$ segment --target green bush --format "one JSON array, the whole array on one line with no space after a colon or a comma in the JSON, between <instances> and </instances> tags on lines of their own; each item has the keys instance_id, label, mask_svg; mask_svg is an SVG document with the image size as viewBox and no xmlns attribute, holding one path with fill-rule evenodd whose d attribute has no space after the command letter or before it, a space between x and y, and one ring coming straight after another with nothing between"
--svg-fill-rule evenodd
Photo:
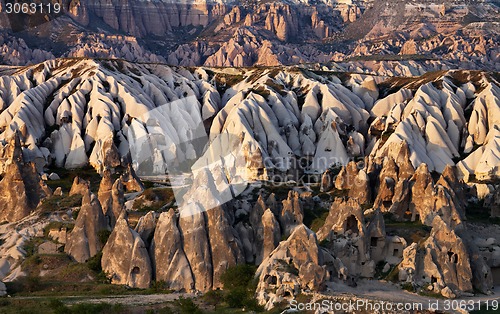
<instances>
[{"instance_id":1,"label":"green bush","mask_svg":"<svg viewBox=\"0 0 500 314\"><path fill-rule=\"evenodd\" d=\"M230 289L242 288L246 288L251 281L252 281L256 271L256 267L252 265L242 264L230 267L222 274L221 279L225 290Z\"/></svg>"},{"instance_id":2,"label":"green bush","mask_svg":"<svg viewBox=\"0 0 500 314\"><path fill-rule=\"evenodd\" d=\"M227 293L226 298L225 296L226 301L231 308L240 308L244 307L246 302L249 298L248 297L248 292L246 288L247 287L237 287L239 288L234 288L227 291Z\"/></svg>"},{"instance_id":3,"label":"green bush","mask_svg":"<svg viewBox=\"0 0 500 314\"><path fill-rule=\"evenodd\" d=\"M221 280L224 286L225 300L231 308L244 308L255 311L262 311L262 309L255 301L254 296L256 288L256 280L254 279L256 268L254 265L239 264L235 266L229 267L223 275L222 273Z\"/></svg>"},{"instance_id":4,"label":"green bush","mask_svg":"<svg viewBox=\"0 0 500 314\"><path fill-rule=\"evenodd\" d=\"M213 306L215 311L217 311L217 306L221 304L224 300L224 296L221 290L211 290L204 294L203 299L208 305Z\"/></svg>"},{"instance_id":5,"label":"green bush","mask_svg":"<svg viewBox=\"0 0 500 314\"><path fill-rule=\"evenodd\" d=\"M11 282L6 283L7 289L10 294L14 294L28 292L34 292L39 291L43 289L43 284L38 276L28 275L29 276L20 277L15 280Z\"/></svg>"},{"instance_id":6,"label":"green bush","mask_svg":"<svg viewBox=\"0 0 500 314\"><path fill-rule=\"evenodd\" d=\"M99 231L98 231L97 235L100 241L103 246L107 243L108 240L110 235L111 235L111 231L107 230L101 230Z\"/></svg>"},{"instance_id":7,"label":"green bush","mask_svg":"<svg viewBox=\"0 0 500 314\"><path fill-rule=\"evenodd\" d=\"M191 298L185 298L181 297L175 302L180 312L178 313L183 314L201 314L202 312L196 304Z\"/></svg>"},{"instance_id":8,"label":"green bush","mask_svg":"<svg viewBox=\"0 0 500 314\"><path fill-rule=\"evenodd\" d=\"M100 272L102 271L101 261L102 259L102 251L100 251L94 256L90 258L87 262L87 267L91 270L99 273Z\"/></svg>"},{"instance_id":9,"label":"green bush","mask_svg":"<svg viewBox=\"0 0 500 314\"><path fill-rule=\"evenodd\" d=\"M53 310L55 314L104 314L123 313L124 309L123 305L119 304L112 305L107 303L99 303L95 304L91 303L80 303L68 306L59 300L51 300L49 304Z\"/></svg>"}]
</instances>

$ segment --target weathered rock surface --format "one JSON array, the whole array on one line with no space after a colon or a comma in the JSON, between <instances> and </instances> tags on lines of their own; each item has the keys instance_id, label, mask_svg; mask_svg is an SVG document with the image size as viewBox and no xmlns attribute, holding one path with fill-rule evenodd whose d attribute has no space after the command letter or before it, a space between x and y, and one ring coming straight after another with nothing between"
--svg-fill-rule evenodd
<instances>
[{"instance_id":1,"label":"weathered rock surface","mask_svg":"<svg viewBox=\"0 0 500 314\"><path fill-rule=\"evenodd\" d=\"M148 252L144 242L141 238L139 234L130 228L125 215L121 215L118 219L115 227L102 251L102 268L113 284L117 284L126 285L132 288L148 288L151 283L153 273Z\"/></svg>"},{"instance_id":2,"label":"weathered rock surface","mask_svg":"<svg viewBox=\"0 0 500 314\"><path fill-rule=\"evenodd\" d=\"M114 183L112 181L111 174L109 170L103 172L103 177L100 184L98 194L98 198L102 208L103 213L112 229L124 208L124 187L122 183L120 178L116 179Z\"/></svg>"},{"instance_id":3,"label":"weathered rock surface","mask_svg":"<svg viewBox=\"0 0 500 314\"><path fill-rule=\"evenodd\" d=\"M70 196L78 194L85 196L88 192L90 189L90 182L76 176L73 181L73 183L69 193Z\"/></svg>"},{"instance_id":4,"label":"weathered rock surface","mask_svg":"<svg viewBox=\"0 0 500 314\"><path fill-rule=\"evenodd\" d=\"M289 235L292 229L296 226L302 224L303 218L303 211L298 192L294 191L289 191L287 199L282 202L283 205L281 213L279 217L279 221L284 235Z\"/></svg>"},{"instance_id":5,"label":"weathered rock surface","mask_svg":"<svg viewBox=\"0 0 500 314\"><path fill-rule=\"evenodd\" d=\"M458 295L462 292L470 292L474 289L472 284L473 278L468 252L462 239L443 220L440 216L436 216L432 224L433 228L430 237L424 242L423 247L418 247L415 243L405 249L403 254L404 258L399 268L400 272L400 279L412 281L421 284L425 283L430 284L435 284L434 290L446 297L451 297Z\"/></svg>"},{"instance_id":6,"label":"weathered rock surface","mask_svg":"<svg viewBox=\"0 0 500 314\"><path fill-rule=\"evenodd\" d=\"M337 198L331 205L330 211L325 223L317 233L319 241L327 241L326 246L331 254L340 260L346 269L346 273L350 276L355 276L372 277L374 273L375 264L370 255L370 238L365 223L365 218L362 210L358 202L353 199L344 200ZM386 230L379 230L376 239L381 238L380 241L382 248L385 246L383 234Z\"/></svg>"},{"instance_id":7,"label":"weathered rock surface","mask_svg":"<svg viewBox=\"0 0 500 314\"><path fill-rule=\"evenodd\" d=\"M155 271L157 281L165 281L169 288L178 291L184 291L189 292L195 290L195 283L191 267L183 248L183 242L181 233L178 226L178 219L173 208L166 213L162 213L159 218L150 249L152 255L153 267Z\"/></svg>"},{"instance_id":8,"label":"weathered rock surface","mask_svg":"<svg viewBox=\"0 0 500 314\"><path fill-rule=\"evenodd\" d=\"M21 149L19 136L16 134L3 149L5 161L3 164L5 170L1 173L0 188L1 193L0 198L0 221L15 222L27 216L34 211L43 197L51 195L51 191L41 180L37 172L33 163L24 163Z\"/></svg>"},{"instance_id":9,"label":"weathered rock surface","mask_svg":"<svg viewBox=\"0 0 500 314\"><path fill-rule=\"evenodd\" d=\"M150 211L139 219L135 228L135 231L139 234L146 245L147 246L149 246L154 235L157 223L158 215L155 211Z\"/></svg>"},{"instance_id":10,"label":"weathered rock surface","mask_svg":"<svg viewBox=\"0 0 500 314\"><path fill-rule=\"evenodd\" d=\"M259 279L259 282L256 293L258 302L268 308L272 308L274 304L283 301L288 294L289 299L301 292L300 289L306 289L321 290L324 284L328 279L328 273L323 265L323 252L318 246L316 237L314 233L303 225L298 225L293 229L291 234L287 240L280 243L276 249L264 260L257 270L256 275Z\"/></svg>"},{"instance_id":11,"label":"weathered rock surface","mask_svg":"<svg viewBox=\"0 0 500 314\"><path fill-rule=\"evenodd\" d=\"M258 246L259 250L256 260L256 264L260 264L264 259L268 257L271 252L277 247L281 239L281 233L280 226L272 211L268 208L264 213L262 217L262 227L263 240L261 246Z\"/></svg>"},{"instance_id":12,"label":"weathered rock surface","mask_svg":"<svg viewBox=\"0 0 500 314\"><path fill-rule=\"evenodd\" d=\"M65 247L65 252L78 262L82 263L94 256L100 251L105 243L101 243L100 234L102 232L108 230L108 225L97 197L88 188L83 193L82 205L75 222L75 225L72 231L69 235Z\"/></svg>"}]
</instances>

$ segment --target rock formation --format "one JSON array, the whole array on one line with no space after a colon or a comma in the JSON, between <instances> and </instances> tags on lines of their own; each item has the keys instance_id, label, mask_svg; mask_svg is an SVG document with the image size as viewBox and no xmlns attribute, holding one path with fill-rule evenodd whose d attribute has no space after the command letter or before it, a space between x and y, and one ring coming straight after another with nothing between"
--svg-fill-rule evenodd
<instances>
[{"instance_id":1,"label":"rock formation","mask_svg":"<svg viewBox=\"0 0 500 314\"><path fill-rule=\"evenodd\" d=\"M3 156L6 160L4 163L4 170L1 175L0 186L1 193L0 198L0 221L15 222L27 216L36 209L41 199L46 196L50 196L51 192L49 188L45 187L36 171L34 163L24 163L20 143L19 135L17 133L3 149Z\"/></svg>"},{"instance_id":2,"label":"rock formation","mask_svg":"<svg viewBox=\"0 0 500 314\"><path fill-rule=\"evenodd\" d=\"M101 235L103 231L108 231L108 225L97 197L87 188L86 192L82 190L83 194L82 205L77 217L74 228L69 235L65 247L65 252L78 262L82 263L94 256L100 251L105 243L102 243Z\"/></svg>"},{"instance_id":3,"label":"rock formation","mask_svg":"<svg viewBox=\"0 0 500 314\"><path fill-rule=\"evenodd\" d=\"M157 223L158 215L155 211L150 211L145 215L140 218L136 225L135 230L141 237L141 238L147 246L149 246L152 240L153 236L154 235Z\"/></svg>"},{"instance_id":4,"label":"rock formation","mask_svg":"<svg viewBox=\"0 0 500 314\"><path fill-rule=\"evenodd\" d=\"M349 276L355 276L372 277L374 273L375 263L370 257L370 239L362 209L357 201L353 199L343 200L338 198L332 203L329 214L324 224L317 233L319 241L327 241L326 246L335 257L341 260L346 269ZM385 240L383 234L386 230L372 230L376 224L374 222L371 232L376 234L375 239L381 238L380 241L382 247Z\"/></svg>"},{"instance_id":5,"label":"rock formation","mask_svg":"<svg viewBox=\"0 0 500 314\"><path fill-rule=\"evenodd\" d=\"M404 258L399 267L400 273L399 272L400 280L405 280L423 285L424 283L432 286L432 290L436 293L440 293L445 297L452 298L460 295L461 292L472 292L473 288L472 281L473 277L468 253L463 241L443 220L440 216L436 216L433 221L431 234L429 238L424 242L422 247L418 247L415 243L406 248L403 254Z\"/></svg>"},{"instance_id":6,"label":"rock formation","mask_svg":"<svg viewBox=\"0 0 500 314\"><path fill-rule=\"evenodd\" d=\"M112 233L102 251L102 268L113 284L117 284L126 285L132 288L147 288L150 286L153 274L148 251L144 243L139 234L130 228L125 215L121 215L118 219Z\"/></svg>"},{"instance_id":7,"label":"rock formation","mask_svg":"<svg viewBox=\"0 0 500 314\"><path fill-rule=\"evenodd\" d=\"M302 224L303 218L303 211L301 203L299 198L299 194L294 191L289 191L287 199L282 201L283 205L281 213L279 217L280 224L284 235L289 235L292 229L296 226Z\"/></svg>"},{"instance_id":8,"label":"rock formation","mask_svg":"<svg viewBox=\"0 0 500 314\"><path fill-rule=\"evenodd\" d=\"M163 281L172 289L178 291L184 291L189 292L195 290L195 283L189 262L183 248L182 237L178 225L178 219L174 210L172 209L166 213L162 213L159 218L152 242L150 251L152 255L153 267L155 271L157 281Z\"/></svg>"},{"instance_id":9,"label":"rock formation","mask_svg":"<svg viewBox=\"0 0 500 314\"><path fill-rule=\"evenodd\" d=\"M268 308L272 308L273 304L281 301L288 295L290 298L300 293L300 289L322 290L324 284L328 279L328 273L323 266L323 252L318 246L316 237L313 232L303 225L298 225L293 229L289 238L285 241L281 242L277 248L266 258L263 261L256 272L259 282L256 293L258 302Z\"/></svg>"},{"instance_id":10,"label":"rock formation","mask_svg":"<svg viewBox=\"0 0 500 314\"><path fill-rule=\"evenodd\" d=\"M70 196L78 194L85 196L88 192L90 189L90 182L81 178L77 176L76 176L73 181L69 194Z\"/></svg>"},{"instance_id":11,"label":"rock formation","mask_svg":"<svg viewBox=\"0 0 500 314\"><path fill-rule=\"evenodd\" d=\"M103 212L106 217L109 224L113 228L124 207L124 188L120 178L116 179L113 184L112 181L111 174L109 170L103 172L103 177L100 184L98 194L98 198L102 208Z\"/></svg>"}]
</instances>

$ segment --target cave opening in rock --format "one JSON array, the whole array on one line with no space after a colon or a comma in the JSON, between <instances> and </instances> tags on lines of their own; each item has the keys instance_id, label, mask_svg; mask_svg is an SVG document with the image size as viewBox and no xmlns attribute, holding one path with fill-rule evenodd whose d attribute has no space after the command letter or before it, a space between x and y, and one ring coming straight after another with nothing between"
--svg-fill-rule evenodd
<instances>
[{"instance_id":1,"label":"cave opening in rock","mask_svg":"<svg viewBox=\"0 0 500 314\"><path fill-rule=\"evenodd\" d=\"M266 275L264 279L264 281L268 284L272 285L276 285L277 283L277 277L275 276L270 275Z\"/></svg>"},{"instance_id":2,"label":"cave opening in rock","mask_svg":"<svg viewBox=\"0 0 500 314\"><path fill-rule=\"evenodd\" d=\"M345 230L348 231L350 230L353 234L358 234L359 232L356 216L352 215L348 217L346 221L346 226Z\"/></svg>"},{"instance_id":3,"label":"cave opening in rock","mask_svg":"<svg viewBox=\"0 0 500 314\"><path fill-rule=\"evenodd\" d=\"M448 251L447 254L450 262L455 263L455 264L458 263L458 255L455 253L451 251Z\"/></svg>"}]
</instances>

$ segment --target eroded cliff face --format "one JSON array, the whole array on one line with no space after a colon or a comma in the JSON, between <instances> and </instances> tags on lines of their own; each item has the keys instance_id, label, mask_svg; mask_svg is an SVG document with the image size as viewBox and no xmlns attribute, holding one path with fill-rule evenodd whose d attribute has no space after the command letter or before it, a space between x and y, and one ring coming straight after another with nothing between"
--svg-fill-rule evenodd
<instances>
[{"instance_id":1,"label":"eroded cliff face","mask_svg":"<svg viewBox=\"0 0 500 314\"><path fill-rule=\"evenodd\" d=\"M498 7L487 1L470 3L466 1L436 4L424 0L415 2L377 1L373 2L357 1L352 4L329 2L312 4L299 1L286 2L278 1L262 3L250 1L241 7L232 2L190 1L181 3L169 1L110 0L100 1L78 0L64 0L62 14L16 18L6 17L0 27L5 30L21 28L42 40L42 44L25 43L22 38L6 34L0 37L0 46L5 54L3 63L22 65L61 56L78 57L123 58L130 61L151 62L166 62L172 65L193 66L268 66L363 59L393 58L414 60L438 58L449 63L440 62L439 68L456 68L456 64L472 69L498 69ZM47 44L45 34L56 33L52 38L58 45ZM38 27L44 31L33 33L27 25ZM424 73L416 69L411 69L406 74ZM97 32L93 27L98 24L105 32Z\"/></svg>"},{"instance_id":2,"label":"eroded cliff face","mask_svg":"<svg viewBox=\"0 0 500 314\"><path fill-rule=\"evenodd\" d=\"M354 285L362 278L380 279L398 272L399 280L452 298L479 289L487 294L494 282L490 268L500 266L498 243L466 220L476 214L470 207L481 199L493 216L497 214L498 194L493 186L466 180L498 180L498 128L493 120L498 110L498 84L491 73L471 71L441 71L414 78L391 78L353 74L336 74L296 68L232 69L170 67L162 65L84 59L48 61L36 66L2 69L0 127L2 183L6 188L13 185L22 192L6 194L24 204L32 190L49 193L38 177L53 166L91 165L102 178L99 184L75 177L70 191L58 189L58 195L84 196L74 211L79 210L73 230L66 235L65 252L78 262L86 262L103 248L103 266L113 283L143 288L156 279L175 291L204 292L223 287L220 276L230 267L247 262L259 265L257 301L269 308L306 290L319 292L338 283ZM155 200L155 210L141 213L133 203L157 192L176 195L176 201ZM17 222L43 207L3 207L1 214ZM139 176L163 176L171 170L170 181L144 186ZM0 248L13 261L11 250Z\"/></svg>"},{"instance_id":3,"label":"eroded cliff face","mask_svg":"<svg viewBox=\"0 0 500 314\"><path fill-rule=\"evenodd\" d=\"M31 162L25 163L23 156L19 134L15 133L14 135L6 145L0 148L0 154L2 157L0 164L1 171L0 172L0 188L2 192L0 196L0 221L9 222L14 222L20 220L33 212L43 198L51 195L52 191L43 182L36 170L35 164Z\"/></svg>"}]
</instances>

